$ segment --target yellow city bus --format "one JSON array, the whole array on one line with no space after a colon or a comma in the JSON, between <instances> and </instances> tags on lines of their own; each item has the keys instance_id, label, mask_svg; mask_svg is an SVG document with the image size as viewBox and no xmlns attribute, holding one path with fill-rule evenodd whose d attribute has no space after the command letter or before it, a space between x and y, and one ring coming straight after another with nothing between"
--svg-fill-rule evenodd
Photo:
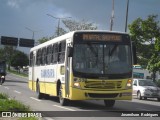
<instances>
[{"instance_id":1,"label":"yellow city bus","mask_svg":"<svg viewBox=\"0 0 160 120\"><path fill-rule=\"evenodd\" d=\"M120 32L100 31L93 31L85 30L83 31L74 31L58 37L48 41L44 43L31 48L30 53L29 81L29 88L37 93L37 97L40 99L47 95L53 96L57 96L61 105L66 105L73 100L104 100L105 107L113 107L115 103L115 100L132 100L132 69L133 63L132 56L134 52L132 49L132 43L128 34Z\"/></svg>"}]
</instances>

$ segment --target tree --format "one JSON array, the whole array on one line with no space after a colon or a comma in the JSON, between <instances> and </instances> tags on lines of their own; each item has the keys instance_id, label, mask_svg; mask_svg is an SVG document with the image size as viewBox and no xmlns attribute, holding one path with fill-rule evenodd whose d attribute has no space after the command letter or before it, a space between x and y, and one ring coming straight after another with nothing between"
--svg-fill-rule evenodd
<instances>
[{"instance_id":1,"label":"tree","mask_svg":"<svg viewBox=\"0 0 160 120\"><path fill-rule=\"evenodd\" d=\"M138 63L145 66L146 68L148 65L148 69L153 72L153 76L155 76L155 72L158 70L157 67L157 66L159 62L159 57L157 57L160 46L160 30L159 21L157 21L157 15L149 15L147 19L145 20L144 20L140 18L137 19L131 24L129 26L131 37L131 39L135 42L137 49Z\"/></svg>"},{"instance_id":2,"label":"tree","mask_svg":"<svg viewBox=\"0 0 160 120\"><path fill-rule=\"evenodd\" d=\"M97 28L96 24L95 26L94 23L89 22L85 20L80 21L70 20L65 19L65 20L62 21L67 29L69 29L69 31L82 30L96 30Z\"/></svg>"},{"instance_id":3,"label":"tree","mask_svg":"<svg viewBox=\"0 0 160 120\"><path fill-rule=\"evenodd\" d=\"M69 19L66 19L62 20L62 21L65 26L65 28L59 28L59 30L58 29L57 27L55 34L52 38L54 38L62 35L66 33L71 31L82 30L96 30L97 28L97 26L95 24L84 20L80 21L70 20L71 19L67 20ZM57 32L59 31L59 33Z\"/></svg>"},{"instance_id":4,"label":"tree","mask_svg":"<svg viewBox=\"0 0 160 120\"><path fill-rule=\"evenodd\" d=\"M41 44L49 40L49 38L45 37L42 38L38 40L39 44Z\"/></svg>"},{"instance_id":5,"label":"tree","mask_svg":"<svg viewBox=\"0 0 160 120\"><path fill-rule=\"evenodd\" d=\"M0 52L0 59L5 60L8 65L8 70L10 70L11 59L13 54L14 54L14 50L15 51L13 46L3 46L5 47L1 49Z\"/></svg>"},{"instance_id":6,"label":"tree","mask_svg":"<svg viewBox=\"0 0 160 120\"><path fill-rule=\"evenodd\" d=\"M28 56L24 53L20 51L16 50L14 54L11 59L11 66L15 67L16 68L22 68L24 66L28 66L29 65L29 61Z\"/></svg>"},{"instance_id":7,"label":"tree","mask_svg":"<svg viewBox=\"0 0 160 120\"><path fill-rule=\"evenodd\" d=\"M45 37L42 38L38 40L40 44L45 42L51 39L65 34L70 31L81 30L96 30L97 28L97 26L95 24L84 20L80 21L70 20L65 19L63 20L62 21L65 26L65 28L60 28L62 27L56 28L56 30L53 36L49 38Z\"/></svg>"}]
</instances>

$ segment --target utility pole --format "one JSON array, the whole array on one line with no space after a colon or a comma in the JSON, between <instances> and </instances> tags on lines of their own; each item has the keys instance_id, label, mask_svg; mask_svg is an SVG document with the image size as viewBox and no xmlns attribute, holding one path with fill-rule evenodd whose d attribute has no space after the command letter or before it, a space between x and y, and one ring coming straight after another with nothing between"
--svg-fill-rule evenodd
<instances>
[{"instance_id":1,"label":"utility pole","mask_svg":"<svg viewBox=\"0 0 160 120\"><path fill-rule=\"evenodd\" d=\"M127 4L126 15L126 17L125 28L125 32L127 32L128 20L128 14L129 4L129 0L127 0Z\"/></svg>"},{"instance_id":2,"label":"utility pole","mask_svg":"<svg viewBox=\"0 0 160 120\"><path fill-rule=\"evenodd\" d=\"M113 24L114 14L114 0L112 0L112 12L110 22L110 31L112 31Z\"/></svg>"},{"instance_id":3,"label":"utility pole","mask_svg":"<svg viewBox=\"0 0 160 120\"><path fill-rule=\"evenodd\" d=\"M55 19L58 19L58 31L57 35L59 36L60 32L60 21L63 19L72 18L70 17L63 17L65 18L56 17L50 14L45 14Z\"/></svg>"}]
</instances>

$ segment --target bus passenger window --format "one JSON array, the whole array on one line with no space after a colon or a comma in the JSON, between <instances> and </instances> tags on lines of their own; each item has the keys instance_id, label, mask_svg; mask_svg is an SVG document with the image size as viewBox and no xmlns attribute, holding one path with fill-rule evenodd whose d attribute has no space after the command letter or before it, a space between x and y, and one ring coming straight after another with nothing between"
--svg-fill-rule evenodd
<instances>
[{"instance_id":1,"label":"bus passenger window","mask_svg":"<svg viewBox=\"0 0 160 120\"><path fill-rule=\"evenodd\" d=\"M33 66L33 51L32 53L31 51L30 56L29 66Z\"/></svg>"},{"instance_id":2,"label":"bus passenger window","mask_svg":"<svg viewBox=\"0 0 160 120\"><path fill-rule=\"evenodd\" d=\"M40 65L41 63L41 58L42 60L41 56L42 57L41 53L41 49L38 49L36 59L36 65Z\"/></svg>"},{"instance_id":3,"label":"bus passenger window","mask_svg":"<svg viewBox=\"0 0 160 120\"><path fill-rule=\"evenodd\" d=\"M42 48L42 64L43 66L46 62L46 48L44 48L46 47Z\"/></svg>"},{"instance_id":4,"label":"bus passenger window","mask_svg":"<svg viewBox=\"0 0 160 120\"><path fill-rule=\"evenodd\" d=\"M59 46L58 60L59 63L63 63L65 59L65 54L66 42L64 41L60 43Z\"/></svg>"},{"instance_id":5,"label":"bus passenger window","mask_svg":"<svg viewBox=\"0 0 160 120\"><path fill-rule=\"evenodd\" d=\"M57 43L53 45L52 60L53 63L57 63L58 57L58 44Z\"/></svg>"},{"instance_id":6,"label":"bus passenger window","mask_svg":"<svg viewBox=\"0 0 160 120\"><path fill-rule=\"evenodd\" d=\"M51 63L52 55L52 45L49 45L47 48L47 53L46 60L46 64L50 64Z\"/></svg>"}]
</instances>

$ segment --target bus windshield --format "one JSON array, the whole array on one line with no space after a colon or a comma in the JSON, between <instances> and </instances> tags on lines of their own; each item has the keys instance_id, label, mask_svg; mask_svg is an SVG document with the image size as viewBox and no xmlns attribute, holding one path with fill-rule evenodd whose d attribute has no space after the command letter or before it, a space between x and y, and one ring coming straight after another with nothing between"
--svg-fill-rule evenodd
<instances>
[{"instance_id":1,"label":"bus windshield","mask_svg":"<svg viewBox=\"0 0 160 120\"><path fill-rule=\"evenodd\" d=\"M88 77L91 76L107 77L109 75L120 75L124 74L131 73L132 68L131 59L131 49L129 45L125 44L112 44L106 43L108 44L102 43L98 43L87 42L83 43L78 43L74 44L73 63L73 72L78 74L79 75L83 76L84 75Z\"/></svg>"}]
</instances>

